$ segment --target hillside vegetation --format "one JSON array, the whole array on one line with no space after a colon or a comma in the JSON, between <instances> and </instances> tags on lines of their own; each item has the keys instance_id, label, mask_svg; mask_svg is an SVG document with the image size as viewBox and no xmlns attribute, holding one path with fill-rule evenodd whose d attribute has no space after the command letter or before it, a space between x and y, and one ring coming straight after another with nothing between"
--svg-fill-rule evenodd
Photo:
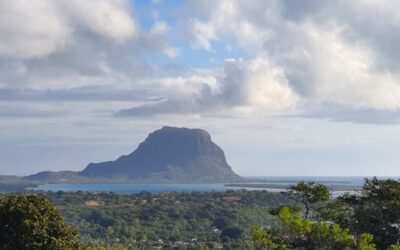
<instances>
[{"instance_id":1,"label":"hillside vegetation","mask_svg":"<svg viewBox=\"0 0 400 250\"><path fill-rule=\"evenodd\" d=\"M68 239L80 249L216 249L220 248L231 249L346 249L361 250L388 249L392 250L399 249L400 231L400 182L395 180L381 180L374 178L366 181L361 191L356 194L347 194L333 200L328 188L320 183L302 182L292 186L289 193L271 193L264 191L235 191L204 193L162 193L155 195L145 192L135 195L118 195L113 193L65 192L30 194L3 194L0 204L0 241L4 249L13 249L10 244L14 242L25 242L18 249L46 249L47 237L54 242L52 249L74 249L62 240ZM39 208L44 203L45 210ZM61 226L53 228L54 223Z\"/></svg>"}]
</instances>

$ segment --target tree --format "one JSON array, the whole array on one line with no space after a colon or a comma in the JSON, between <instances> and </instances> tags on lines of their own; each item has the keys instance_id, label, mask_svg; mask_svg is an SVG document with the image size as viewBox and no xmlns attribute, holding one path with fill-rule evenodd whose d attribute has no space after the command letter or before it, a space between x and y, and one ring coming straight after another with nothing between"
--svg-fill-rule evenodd
<instances>
[{"instance_id":1,"label":"tree","mask_svg":"<svg viewBox=\"0 0 400 250\"><path fill-rule=\"evenodd\" d=\"M303 205L305 209L305 218L308 219L310 210L314 204L328 201L331 196L329 189L324 185L319 183L311 182L305 182L303 181L295 185L290 186L290 194L295 200Z\"/></svg>"},{"instance_id":2,"label":"tree","mask_svg":"<svg viewBox=\"0 0 400 250\"><path fill-rule=\"evenodd\" d=\"M212 225L217 228L217 229L222 230L228 227L229 227L229 222L230 224L229 218L225 217L222 217L215 219Z\"/></svg>"},{"instance_id":3,"label":"tree","mask_svg":"<svg viewBox=\"0 0 400 250\"><path fill-rule=\"evenodd\" d=\"M374 235L378 248L386 249L391 245L399 244L400 238L400 181L393 180L389 179L385 180L380 180L375 177L372 179L366 179L362 189L359 194L353 195L346 195L339 197L339 201L344 203L349 208L351 212L348 216L349 225L353 231L357 233L364 232L368 232Z\"/></svg>"},{"instance_id":4,"label":"tree","mask_svg":"<svg viewBox=\"0 0 400 250\"><path fill-rule=\"evenodd\" d=\"M243 231L243 230L237 227L230 227L223 229L221 233L221 239L225 238L226 237L232 239L240 239L242 237Z\"/></svg>"},{"instance_id":5,"label":"tree","mask_svg":"<svg viewBox=\"0 0 400 250\"><path fill-rule=\"evenodd\" d=\"M273 238L274 238L271 233L257 226L254 226L251 231L255 247L258 249L274 249L283 248L283 244L281 243L275 243Z\"/></svg>"},{"instance_id":6,"label":"tree","mask_svg":"<svg viewBox=\"0 0 400 250\"><path fill-rule=\"evenodd\" d=\"M339 249L376 250L375 246L372 242L374 237L370 234L362 234L358 237L351 235L349 229L342 228L337 224L324 221L311 221L304 218L296 213L291 209L283 206L278 213L279 225L271 230L265 230L260 228L254 227L252 233L255 246L261 249Z\"/></svg>"},{"instance_id":7,"label":"tree","mask_svg":"<svg viewBox=\"0 0 400 250\"><path fill-rule=\"evenodd\" d=\"M81 247L77 239L77 230L65 224L63 218L58 209L53 206L49 201L36 195L24 195L20 196L12 195L0 200L0 249L12 249L27 250L52 249L56 250L75 249L80 249Z\"/></svg>"}]
</instances>

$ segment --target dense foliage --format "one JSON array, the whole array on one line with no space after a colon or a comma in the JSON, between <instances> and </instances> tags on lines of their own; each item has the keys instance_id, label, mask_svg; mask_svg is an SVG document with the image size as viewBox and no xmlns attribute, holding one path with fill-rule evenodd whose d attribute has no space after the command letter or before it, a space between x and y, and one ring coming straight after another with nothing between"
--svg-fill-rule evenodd
<instances>
[{"instance_id":1,"label":"dense foliage","mask_svg":"<svg viewBox=\"0 0 400 250\"><path fill-rule=\"evenodd\" d=\"M257 247L265 249L347 249L372 250L376 249L373 240L373 235L365 233L355 237L351 235L349 229L342 228L337 224L324 221L311 221L306 219L287 207L284 207L279 210L278 216L280 224L272 230L263 230L258 227L253 227L253 237Z\"/></svg>"},{"instance_id":2,"label":"dense foliage","mask_svg":"<svg viewBox=\"0 0 400 250\"><path fill-rule=\"evenodd\" d=\"M339 198L327 211L324 215L326 219L334 220L351 229L356 234L363 232L368 232L374 235L375 241L380 248L385 249L391 245L400 243L400 181L392 180L381 180L374 178L365 181L363 188L358 194L348 195Z\"/></svg>"},{"instance_id":3,"label":"dense foliage","mask_svg":"<svg viewBox=\"0 0 400 250\"><path fill-rule=\"evenodd\" d=\"M306 182L302 181L296 185L290 186L290 195L299 203L304 206L305 212L305 218L307 219L310 213L310 209L315 208L319 204L323 203L329 200L331 196L330 191L325 185L319 183L311 182Z\"/></svg>"},{"instance_id":4,"label":"dense foliage","mask_svg":"<svg viewBox=\"0 0 400 250\"><path fill-rule=\"evenodd\" d=\"M244 190L223 192L161 193L155 196L147 192L131 195L119 195L112 193L70 192L45 192L34 195L16 195L4 194L0 202L0 249L89 249L93 250L108 249L214 249L223 247L227 249L331 249L370 250L379 249L400 250L400 182L395 180L381 180L374 178L366 180L361 190L332 199L329 190L322 184L301 182L290 187L290 193L272 193L264 191L248 191ZM79 229L80 242L77 241L77 232L73 227Z\"/></svg>"},{"instance_id":5,"label":"dense foliage","mask_svg":"<svg viewBox=\"0 0 400 250\"><path fill-rule=\"evenodd\" d=\"M302 182L292 188L291 196L306 208L303 213L300 206L287 206L271 210L270 213L277 216L279 223L273 229L253 227L253 239L257 247L264 249L354 249L361 250L388 249L392 250L399 249L400 233L400 182L395 180L381 180L374 178L366 179L363 187L359 192L352 194L346 194L333 200L327 199L329 193L321 184L307 183ZM310 220L309 214L313 215Z\"/></svg>"},{"instance_id":6,"label":"dense foliage","mask_svg":"<svg viewBox=\"0 0 400 250\"><path fill-rule=\"evenodd\" d=\"M186 244L197 245L206 244L213 246L220 244L227 246L236 246L243 245L245 241L251 239L250 231L253 225L266 226L273 226L276 222L276 218L267 212L271 208L292 203L287 195L262 191L249 191L241 190L235 191L204 193L197 192L187 193L163 193L156 195L145 192L135 195L119 195L111 193L97 193L82 192L70 193L66 192L46 193L42 194L60 209L64 215L67 222L79 229L81 237L86 244L93 245L103 244L120 245L145 248L149 245L167 245Z\"/></svg>"},{"instance_id":7,"label":"dense foliage","mask_svg":"<svg viewBox=\"0 0 400 250\"><path fill-rule=\"evenodd\" d=\"M76 238L77 231L65 223L61 214L48 200L34 195L25 195L21 196L8 196L0 201L0 249L36 250L43 249L63 250L68 249L78 249L80 246Z\"/></svg>"}]
</instances>

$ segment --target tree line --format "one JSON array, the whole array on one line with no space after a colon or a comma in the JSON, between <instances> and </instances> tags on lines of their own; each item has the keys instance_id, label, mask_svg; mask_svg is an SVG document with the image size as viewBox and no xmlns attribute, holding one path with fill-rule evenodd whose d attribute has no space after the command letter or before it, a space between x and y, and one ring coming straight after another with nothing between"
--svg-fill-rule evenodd
<instances>
[{"instance_id":1,"label":"tree line","mask_svg":"<svg viewBox=\"0 0 400 250\"><path fill-rule=\"evenodd\" d=\"M278 225L271 229L253 227L253 238L257 248L262 249L356 249L362 250L385 249L396 250L400 249L400 182L395 180L380 180L376 178L366 179L362 189L355 193L348 193L332 200L329 189L321 184L310 182L302 182L290 188L290 195L298 203L293 206L284 206L271 210L270 213L276 215L279 220Z\"/></svg>"},{"instance_id":2,"label":"tree line","mask_svg":"<svg viewBox=\"0 0 400 250\"><path fill-rule=\"evenodd\" d=\"M111 193L66 192L25 194L6 194L0 200L0 249L147 249L154 247L165 249L212 249L222 247L226 249L347 249L362 250L383 249L398 250L400 237L400 182L396 180L382 180L374 178L366 179L362 188L358 192L345 194L332 200L330 189L320 183L302 182L290 187L289 193L271 193L264 191L248 191L244 190L209 193L163 193L156 195L145 192L134 195L118 195Z\"/></svg>"}]
</instances>

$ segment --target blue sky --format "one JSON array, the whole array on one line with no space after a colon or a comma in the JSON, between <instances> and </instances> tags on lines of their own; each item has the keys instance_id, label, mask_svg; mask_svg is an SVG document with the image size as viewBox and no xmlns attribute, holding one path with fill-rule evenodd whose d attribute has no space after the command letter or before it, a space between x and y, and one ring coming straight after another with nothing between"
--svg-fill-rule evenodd
<instances>
[{"instance_id":1,"label":"blue sky","mask_svg":"<svg viewBox=\"0 0 400 250\"><path fill-rule=\"evenodd\" d=\"M398 1L359 0L349 1L230 0L144 1L111 0L83 1L74 0L0 1L0 174L26 175L45 170L82 170L88 163L109 160L131 152L150 132L165 125L206 129L224 150L231 167L240 175L310 175L315 176L370 175L388 176L399 175L400 119L400 52L397 45L400 41L400 5Z\"/></svg>"}]
</instances>

